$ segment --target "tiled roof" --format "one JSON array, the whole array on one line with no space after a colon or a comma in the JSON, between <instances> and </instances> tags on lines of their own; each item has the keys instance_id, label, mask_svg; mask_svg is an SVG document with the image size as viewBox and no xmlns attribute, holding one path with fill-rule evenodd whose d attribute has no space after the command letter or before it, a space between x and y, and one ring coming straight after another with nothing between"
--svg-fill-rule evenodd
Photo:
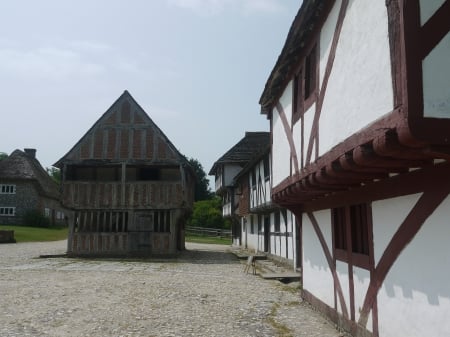
<instances>
[{"instance_id":1,"label":"tiled roof","mask_svg":"<svg viewBox=\"0 0 450 337\"><path fill-rule=\"evenodd\" d=\"M234 163L241 164L244 166L263 151L267 149L270 144L270 132L246 132L245 137L243 138L229 150L219 159L215 162L208 175L215 175L217 169L220 164L230 164Z\"/></svg>"},{"instance_id":2,"label":"tiled roof","mask_svg":"<svg viewBox=\"0 0 450 337\"><path fill-rule=\"evenodd\" d=\"M5 180L24 180L35 181L38 185L41 194L54 199L59 199L60 194L58 186L47 173L36 158L20 150L15 150L6 158L0 161L0 179Z\"/></svg>"}]
</instances>

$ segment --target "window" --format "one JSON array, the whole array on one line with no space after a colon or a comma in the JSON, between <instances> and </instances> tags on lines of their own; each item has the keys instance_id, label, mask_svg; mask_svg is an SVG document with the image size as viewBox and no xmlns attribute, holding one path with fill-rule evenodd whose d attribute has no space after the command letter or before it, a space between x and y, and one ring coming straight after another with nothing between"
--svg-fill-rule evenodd
<instances>
[{"instance_id":1,"label":"window","mask_svg":"<svg viewBox=\"0 0 450 337\"><path fill-rule=\"evenodd\" d=\"M51 213L49 208L45 208L44 211L45 218L46 217L50 217L50 213Z\"/></svg>"},{"instance_id":2,"label":"window","mask_svg":"<svg viewBox=\"0 0 450 337\"><path fill-rule=\"evenodd\" d=\"M313 103L316 99L318 66L316 45L314 45L303 59L301 62L299 69L293 80L293 90L292 95L293 99L293 123L295 123L301 116Z\"/></svg>"},{"instance_id":3,"label":"window","mask_svg":"<svg viewBox=\"0 0 450 337\"><path fill-rule=\"evenodd\" d=\"M254 168L252 171L251 177L252 181L251 183L252 185L253 190L254 189L256 189L256 172Z\"/></svg>"},{"instance_id":4,"label":"window","mask_svg":"<svg viewBox=\"0 0 450 337\"><path fill-rule=\"evenodd\" d=\"M279 233L280 231L280 212L278 211L279 212L275 212L274 217L274 232Z\"/></svg>"},{"instance_id":5,"label":"window","mask_svg":"<svg viewBox=\"0 0 450 337\"><path fill-rule=\"evenodd\" d=\"M0 216L15 216L15 207L0 207Z\"/></svg>"},{"instance_id":6,"label":"window","mask_svg":"<svg viewBox=\"0 0 450 337\"><path fill-rule=\"evenodd\" d=\"M270 178L270 165L269 156L265 156L263 161L264 169L264 173L265 181L268 181Z\"/></svg>"},{"instance_id":7,"label":"window","mask_svg":"<svg viewBox=\"0 0 450 337\"><path fill-rule=\"evenodd\" d=\"M253 234L255 233L254 219L253 215L250 215L250 233Z\"/></svg>"},{"instance_id":8,"label":"window","mask_svg":"<svg viewBox=\"0 0 450 337\"><path fill-rule=\"evenodd\" d=\"M344 261L348 261L350 252L355 265L358 265L364 268L368 267L369 245L369 238L370 224L371 222L369 218L369 205L365 204L360 204L334 209L332 212L332 217L334 241L334 246L336 258Z\"/></svg>"},{"instance_id":9,"label":"window","mask_svg":"<svg viewBox=\"0 0 450 337\"><path fill-rule=\"evenodd\" d=\"M160 210L162 211L155 211L154 214L154 231L157 232L170 232L170 211Z\"/></svg>"},{"instance_id":10,"label":"window","mask_svg":"<svg viewBox=\"0 0 450 337\"><path fill-rule=\"evenodd\" d=\"M16 185L10 185L0 184L0 194L15 194L16 192Z\"/></svg>"},{"instance_id":11,"label":"window","mask_svg":"<svg viewBox=\"0 0 450 337\"><path fill-rule=\"evenodd\" d=\"M316 84L316 51L315 53L316 48L314 47L306 58L305 63L304 89L304 100L307 100L311 95L314 91Z\"/></svg>"}]
</instances>

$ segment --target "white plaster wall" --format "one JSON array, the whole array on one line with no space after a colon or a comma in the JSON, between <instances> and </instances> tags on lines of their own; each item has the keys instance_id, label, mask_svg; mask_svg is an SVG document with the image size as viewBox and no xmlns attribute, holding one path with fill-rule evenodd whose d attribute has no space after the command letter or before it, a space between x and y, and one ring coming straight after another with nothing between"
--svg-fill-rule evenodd
<instances>
[{"instance_id":1,"label":"white plaster wall","mask_svg":"<svg viewBox=\"0 0 450 337\"><path fill-rule=\"evenodd\" d=\"M410 337L423 336L450 336L450 286L448 281L450 277L450 250L448 242L450 235L450 197L449 196L427 220L417 235L401 254L390 271L378 295L379 320L380 336L387 337L393 337L406 336Z\"/></svg>"},{"instance_id":2,"label":"white plaster wall","mask_svg":"<svg viewBox=\"0 0 450 337\"><path fill-rule=\"evenodd\" d=\"M282 180L290 175L290 149L286 134L283 125L276 108L274 108L272 113L273 133L273 141L272 154L273 158L272 162L273 180L273 186L278 185ZM279 101L285 112L287 119L290 124L292 112L292 80L287 86Z\"/></svg>"},{"instance_id":3,"label":"white plaster wall","mask_svg":"<svg viewBox=\"0 0 450 337\"><path fill-rule=\"evenodd\" d=\"M385 114L393 110L393 96L388 35L387 11L385 1L361 0L350 0L336 52L333 68L330 76L321 114L319 130L320 134L319 154L322 155L354 133L368 125ZM323 29L320 49L326 51L329 47L330 40L335 29L335 19L333 15L327 19ZM326 60L322 59L320 66L324 67Z\"/></svg>"},{"instance_id":4,"label":"white plaster wall","mask_svg":"<svg viewBox=\"0 0 450 337\"><path fill-rule=\"evenodd\" d=\"M374 249L374 256L375 266L378 263L384 251L400 225L412 209L422 194L417 194L399 197L372 202L373 233Z\"/></svg>"},{"instance_id":5,"label":"white plaster wall","mask_svg":"<svg viewBox=\"0 0 450 337\"><path fill-rule=\"evenodd\" d=\"M366 293L369 286L370 280L370 271L358 267L354 267L353 270L354 294L355 308L355 320L358 321L360 316L360 310L362 309ZM366 329L367 328L371 332L373 328L372 319L372 313L370 313Z\"/></svg>"},{"instance_id":6,"label":"white plaster wall","mask_svg":"<svg viewBox=\"0 0 450 337\"><path fill-rule=\"evenodd\" d=\"M436 11L446 0L420 0L419 3L420 3L420 7L421 25L424 25L428 20Z\"/></svg>"},{"instance_id":7,"label":"white plaster wall","mask_svg":"<svg viewBox=\"0 0 450 337\"><path fill-rule=\"evenodd\" d=\"M424 117L441 118L450 118L450 68L449 64L450 56L450 33L449 32L422 62L423 82L424 108Z\"/></svg>"},{"instance_id":8,"label":"white plaster wall","mask_svg":"<svg viewBox=\"0 0 450 337\"><path fill-rule=\"evenodd\" d=\"M334 308L334 285L332 275L320 243L309 219L307 215L303 215L303 224L302 228L303 238L303 288L328 305ZM314 214L319 224L329 249L331 250L331 217L329 209L324 211L316 212Z\"/></svg>"},{"instance_id":9,"label":"white plaster wall","mask_svg":"<svg viewBox=\"0 0 450 337\"><path fill-rule=\"evenodd\" d=\"M334 4L332 9L324 25L321 30L320 37L320 48L319 52L320 56L319 71L319 89L323 82L324 75L329 54L337 21L338 16L342 1L343 0L337 0Z\"/></svg>"},{"instance_id":10,"label":"white plaster wall","mask_svg":"<svg viewBox=\"0 0 450 337\"><path fill-rule=\"evenodd\" d=\"M224 167L224 178L223 185L226 186L230 185L234 177L239 173L242 168L238 165L234 164L225 164Z\"/></svg>"},{"instance_id":11,"label":"white plaster wall","mask_svg":"<svg viewBox=\"0 0 450 337\"><path fill-rule=\"evenodd\" d=\"M349 281L348 268L348 264L338 260L337 262L336 260L336 270L341 286L346 306L347 311L350 315L350 298ZM339 296L337 296L337 311L342 314L342 305L340 302Z\"/></svg>"}]
</instances>

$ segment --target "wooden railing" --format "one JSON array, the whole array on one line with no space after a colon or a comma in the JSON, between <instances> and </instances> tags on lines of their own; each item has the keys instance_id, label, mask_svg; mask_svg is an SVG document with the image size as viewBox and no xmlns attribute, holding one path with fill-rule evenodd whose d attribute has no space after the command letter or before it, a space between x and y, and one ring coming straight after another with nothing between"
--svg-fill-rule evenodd
<instances>
[{"instance_id":1,"label":"wooden railing","mask_svg":"<svg viewBox=\"0 0 450 337\"><path fill-rule=\"evenodd\" d=\"M190 226L186 226L185 233L186 231L186 235L190 235L188 234L195 235L203 236L218 237L231 238L232 232L231 234L231 230L220 229L214 228L196 227Z\"/></svg>"}]
</instances>

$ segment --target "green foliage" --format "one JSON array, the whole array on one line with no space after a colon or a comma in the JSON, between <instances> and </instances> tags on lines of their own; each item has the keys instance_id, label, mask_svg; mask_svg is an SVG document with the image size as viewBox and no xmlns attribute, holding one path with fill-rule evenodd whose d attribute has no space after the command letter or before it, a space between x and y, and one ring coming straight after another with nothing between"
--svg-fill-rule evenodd
<instances>
[{"instance_id":1,"label":"green foliage","mask_svg":"<svg viewBox=\"0 0 450 337\"><path fill-rule=\"evenodd\" d=\"M189 219L188 224L189 226L210 228L229 229L231 224L222 217L222 206L220 198L216 197L209 200L203 200L195 202L191 218Z\"/></svg>"},{"instance_id":2,"label":"green foliage","mask_svg":"<svg viewBox=\"0 0 450 337\"><path fill-rule=\"evenodd\" d=\"M61 173L60 169L53 167L49 168L46 168L46 170L49 175L56 183L60 184L61 182Z\"/></svg>"},{"instance_id":3,"label":"green foliage","mask_svg":"<svg viewBox=\"0 0 450 337\"><path fill-rule=\"evenodd\" d=\"M50 219L46 217L38 210L31 210L26 212L23 218L24 224L25 226L46 228L50 226Z\"/></svg>"},{"instance_id":4,"label":"green foliage","mask_svg":"<svg viewBox=\"0 0 450 337\"><path fill-rule=\"evenodd\" d=\"M2 160L8 157L7 153L1 152L0 153L0 160Z\"/></svg>"},{"instance_id":5,"label":"green foliage","mask_svg":"<svg viewBox=\"0 0 450 337\"><path fill-rule=\"evenodd\" d=\"M210 199L215 195L211 191L209 185L209 181L205 172L200 162L193 158L188 159L190 165L193 169L197 179L195 187L195 194L194 198L195 201L206 200Z\"/></svg>"}]
</instances>

